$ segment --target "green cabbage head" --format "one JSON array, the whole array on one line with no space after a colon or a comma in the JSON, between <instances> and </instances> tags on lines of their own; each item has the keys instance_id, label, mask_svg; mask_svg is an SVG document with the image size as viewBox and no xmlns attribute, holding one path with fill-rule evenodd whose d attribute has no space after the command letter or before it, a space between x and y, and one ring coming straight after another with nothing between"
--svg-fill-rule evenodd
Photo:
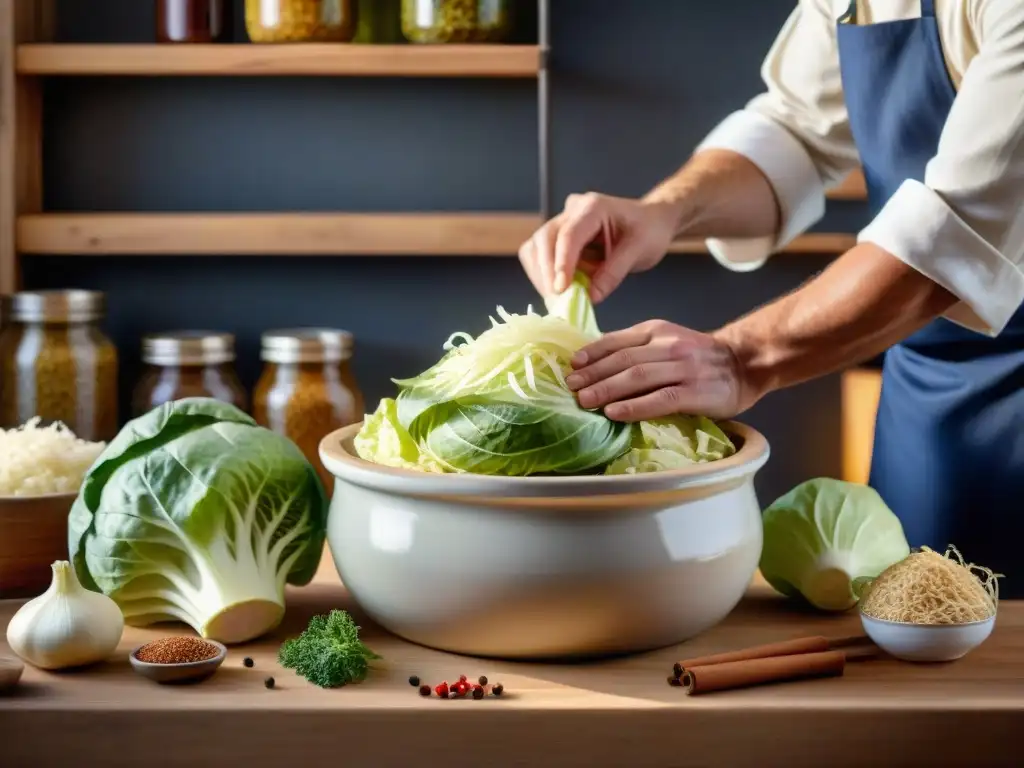
<instances>
[{"instance_id":1,"label":"green cabbage head","mask_svg":"<svg viewBox=\"0 0 1024 768\"><path fill-rule=\"evenodd\" d=\"M315 471L292 441L261 427L236 407L211 399L191 398L168 403L128 423L89 470L69 517L69 553L82 585L109 595L120 607L127 623L138 626L177 619L193 627L201 636L227 643L246 642L275 628L283 616L285 583L306 585L316 572L324 544L328 499Z\"/></svg>"},{"instance_id":2,"label":"green cabbage head","mask_svg":"<svg viewBox=\"0 0 1024 768\"><path fill-rule=\"evenodd\" d=\"M876 577L889 566L908 557L910 550L900 522L875 490L865 485L827 478L818 478L802 483L768 507L763 514L764 544L760 565L761 573L771 586L786 596L801 596L820 610L845 611L857 603L858 597L854 580Z\"/></svg>"}]
</instances>

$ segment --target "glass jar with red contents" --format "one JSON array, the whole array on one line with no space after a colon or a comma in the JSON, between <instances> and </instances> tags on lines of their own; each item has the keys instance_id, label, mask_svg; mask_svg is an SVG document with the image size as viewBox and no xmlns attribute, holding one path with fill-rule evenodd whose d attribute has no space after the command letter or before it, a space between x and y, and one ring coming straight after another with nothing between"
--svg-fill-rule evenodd
<instances>
[{"instance_id":1,"label":"glass jar with red contents","mask_svg":"<svg viewBox=\"0 0 1024 768\"><path fill-rule=\"evenodd\" d=\"M184 398L197 397L213 398L233 405L244 411L248 409L248 397L235 372L235 339L232 334L206 331L184 331L150 335L143 338L143 361L146 366L133 394L133 416L140 416L163 404Z\"/></svg>"},{"instance_id":2,"label":"glass jar with red contents","mask_svg":"<svg viewBox=\"0 0 1024 768\"><path fill-rule=\"evenodd\" d=\"M228 3L224 0L156 0L156 39L162 43L208 43L225 41L227 37L227 25Z\"/></svg>"}]
</instances>

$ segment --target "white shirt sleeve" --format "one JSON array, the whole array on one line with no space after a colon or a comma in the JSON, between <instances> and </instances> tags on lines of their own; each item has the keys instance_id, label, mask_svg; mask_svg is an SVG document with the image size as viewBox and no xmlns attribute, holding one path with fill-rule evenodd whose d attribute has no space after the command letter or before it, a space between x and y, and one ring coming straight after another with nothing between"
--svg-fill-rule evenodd
<instances>
[{"instance_id":1,"label":"white shirt sleeve","mask_svg":"<svg viewBox=\"0 0 1024 768\"><path fill-rule=\"evenodd\" d=\"M954 322L989 335L997 335L1024 301L1024 48L1024 3L1019 0L989 0L973 4L978 15L974 28L980 39L978 53L967 68L950 114L943 129L937 153L928 164L923 183L907 180L893 195L876 219L858 235L861 241L872 241L948 289L961 300L946 316Z\"/></svg>"},{"instance_id":2,"label":"white shirt sleeve","mask_svg":"<svg viewBox=\"0 0 1024 768\"><path fill-rule=\"evenodd\" d=\"M953 75L959 89L935 155L927 165L923 182L907 180L857 239L874 243L953 292L960 300L945 317L982 334L997 335L1024 302L1024 3L1019 0L972 0L943 3L942 32L960 31L942 40L947 61L964 62ZM744 154L763 171L774 189L783 218L777 236L755 240L708 239L708 249L724 265L738 271L752 270L823 216L826 189L842 180L857 164L857 154L848 123L839 71L835 4L828 0L801 0L767 56L762 71L767 90L714 129L700 147L728 149Z\"/></svg>"},{"instance_id":3,"label":"white shirt sleeve","mask_svg":"<svg viewBox=\"0 0 1024 768\"><path fill-rule=\"evenodd\" d=\"M781 214L781 227L774 237L751 239L707 239L708 249L721 264L736 271L747 271L761 267L772 253L779 250L819 220L825 212L825 190L839 183L858 166L858 156L849 126L840 76L835 14L828 0L800 0L766 57L761 72L767 90L752 100L744 109L727 117L697 149L726 149L740 153L757 165L773 187Z\"/></svg>"}]
</instances>

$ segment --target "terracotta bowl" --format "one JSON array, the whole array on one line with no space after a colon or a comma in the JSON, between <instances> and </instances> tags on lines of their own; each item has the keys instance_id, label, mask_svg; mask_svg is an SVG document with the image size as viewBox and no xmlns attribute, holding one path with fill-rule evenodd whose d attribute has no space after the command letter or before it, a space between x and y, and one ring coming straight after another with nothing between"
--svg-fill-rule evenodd
<instances>
[{"instance_id":1,"label":"terracotta bowl","mask_svg":"<svg viewBox=\"0 0 1024 768\"><path fill-rule=\"evenodd\" d=\"M77 497L77 492L29 497L0 496L0 599L33 597L46 591L52 579L51 565L55 560L68 560L67 525L70 508Z\"/></svg>"},{"instance_id":2,"label":"terracotta bowl","mask_svg":"<svg viewBox=\"0 0 1024 768\"><path fill-rule=\"evenodd\" d=\"M770 457L764 436L740 423L725 426L739 448L734 456L715 462L641 475L554 477L500 477L459 474L435 474L385 467L360 460L352 446L359 424L329 434L320 445L321 460L336 479L328 526L328 543L343 583L372 619L397 635L428 646L471 655L515 658L590 656L641 651L679 643L710 628L724 618L740 600L755 573L762 549L761 509L754 491L754 476Z\"/></svg>"}]
</instances>

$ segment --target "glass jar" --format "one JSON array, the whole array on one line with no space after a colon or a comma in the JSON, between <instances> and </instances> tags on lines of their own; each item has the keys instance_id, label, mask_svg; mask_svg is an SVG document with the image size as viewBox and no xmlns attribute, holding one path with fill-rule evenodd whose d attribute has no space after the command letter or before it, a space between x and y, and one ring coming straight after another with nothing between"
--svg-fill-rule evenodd
<instances>
[{"instance_id":1,"label":"glass jar","mask_svg":"<svg viewBox=\"0 0 1024 768\"><path fill-rule=\"evenodd\" d=\"M118 432L117 349L98 327L104 313L104 295L97 292L72 290L17 293L11 299L10 324L0 335L0 426L7 428L18 426L38 415L44 423L61 421L84 440L111 440Z\"/></svg>"},{"instance_id":2,"label":"glass jar","mask_svg":"<svg viewBox=\"0 0 1024 768\"><path fill-rule=\"evenodd\" d=\"M244 411L248 408L248 397L235 372L235 339L232 334L201 331L188 331L176 333L158 334L143 337L142 356L146 367L133 393L133 413L137 417L165 403L189 397L208 397L234 405Z\"/></svg>"},{"instance_id":3,"label":"glass jar","mask_svg":"<svg viewBox=\"0 0 1024 768\"><path fill-rule=\"evenodd\" d=\"M202 43L221 42L226 38L227 22L227 10L225 0L157 0L156 7L157 30L156 35L157 41L163 43Z\"/></svg>"},{"instance_id":4,"label":"glass jar","mask_svg":"<svg viewBox=\"0 0 1024 768\"><path fill-rule=\"evenodd\" d=\"M401 23L401 0L358 0L358 24L354 42L358 43L391 44L404 42Z\"/></svg>"},{"instance_id":5,"label":"glass jar","mask_svg":"<svg viewBox=\"0 0 1024 768\"><path fill-rule=\"evenodd\" d=\"M349 366L353 344L352 335L344 331L329 329L298 329L267 332L263 335L261 357L265 365L253 395L253 416L259 424L286 436L296 444L317 470L329 493L333 488L333 478L320 463L318 451L320 441L330 432L361 420L364 412L364 400Z\"/></svg>"},{"instance_id":6,"label":"glass jar","mask_svg":"<svg viewBox=\"0 0 1024 768\"><path fill-rule=\"evenodd\" d=\"M303 42L350 42L354 37L358 22L356 0L245 0L246 26L249 38L254 43Z\"/></svg>"},{"instance_id":7,"label":"glass jar","mask_svg":"<svg viewBox=\"0 0 1024 768\"><path fill-rule=\"evenodd\" d=\"M501 42L509 34L511 23L510 0L402 0L402 31L409 42L430 44L443 43Z\"/></svg>"}]
</instances>

